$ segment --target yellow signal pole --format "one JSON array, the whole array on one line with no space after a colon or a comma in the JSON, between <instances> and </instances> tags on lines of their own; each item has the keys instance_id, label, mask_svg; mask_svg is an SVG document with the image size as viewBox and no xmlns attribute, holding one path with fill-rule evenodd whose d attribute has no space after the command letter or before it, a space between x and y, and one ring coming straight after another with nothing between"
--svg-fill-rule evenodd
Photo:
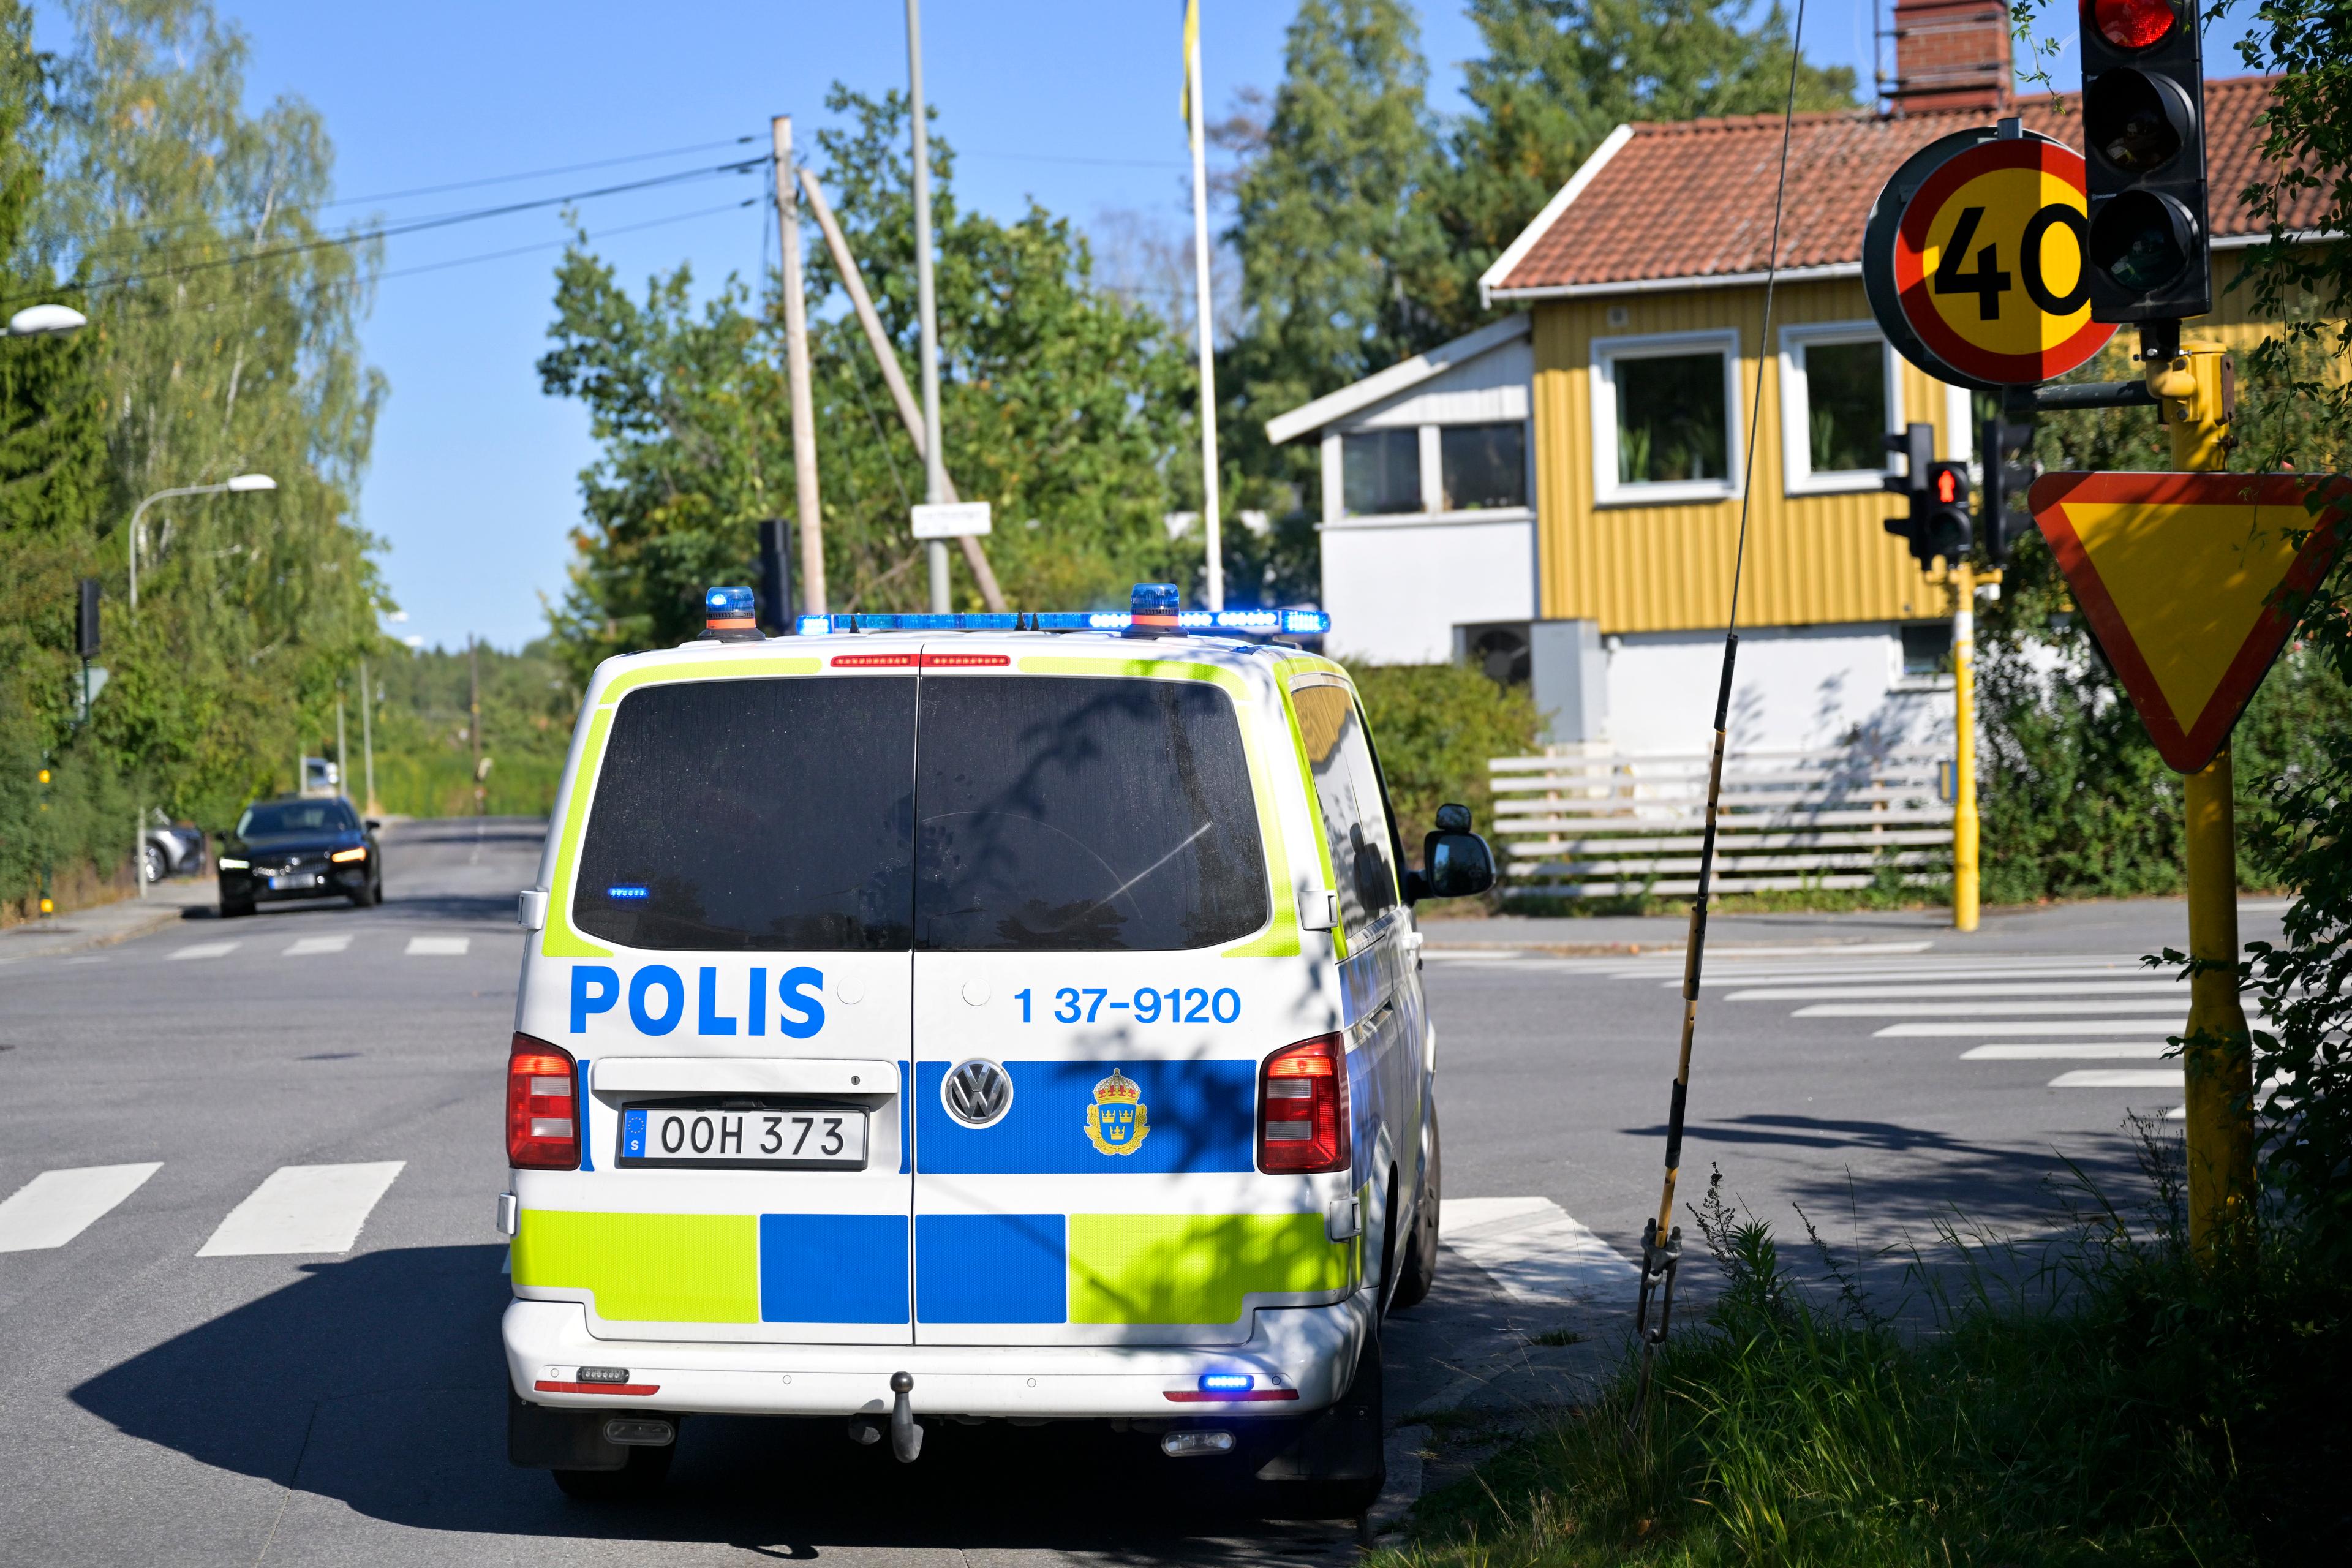
<instances>
[{"instance_id":1,"label":"yellow signal pole","mask_svg":"<svg viewBox=\"0 0 2352 1568\"><path fill-rule=\"evenodd\" d=\"M1953 927L1963 933L1978 930L1979 907L1979 840L1975 768L1974 658L1974 610L1977 574L1966 558L1953 563L1949 576L1958 605L1954 616L1953 655L1955 674L1956 723L1953 838ZM1998 454L1986 460L1998 461Z\"/></svg>"},{"instance_id":2,"label":"yellow signal pole","mask_svg":"<svg viewBox=\"0 0 2352 1568\"><path fill-rule=\"evenodd\" d=\"M2251 1036L2239 997L2232 759L2226 745L2205 769L2185 779L2187 873L2190 956L2226 967L2193 975L2184 1051L2189 1224L2192 1249L2208 1259L2247 1214L2254 1191ZM2230 411L2223 389L2234 371L2219 343L2188 341L2172 358L2147 362L2145 377L2168 430L2175 469L2217 472L2225 467Z\"/></svg>"}]
</instances>

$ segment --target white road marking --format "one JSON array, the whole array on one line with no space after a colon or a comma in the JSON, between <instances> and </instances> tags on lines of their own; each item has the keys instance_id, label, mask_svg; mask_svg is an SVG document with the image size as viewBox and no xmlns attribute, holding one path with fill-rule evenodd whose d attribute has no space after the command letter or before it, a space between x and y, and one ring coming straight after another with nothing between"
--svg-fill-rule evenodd
<instances>
[{"instance_id":1,"label":"white road marking","mask_svg":"<svg viewBox=\"0 0 2352 1568\"><path fill-rule=\"evenodd\" d=\"M348 1252L367 1217L404 1167L404 1161L282 1167L273 1173L225 1218L196 1255L202 1257Z\"/></svg>"},{"instance_id":2,"label":"white road marking","mask_svg":"<svg viewBox=\"0 0 2352 1568\"><path fill-rule=\"evenodd\" d=\"M470 939L466 937L416 936L410 939L404 951L404 956L463 956L467 952Z\"/></svg>"},{"instance_id":3,"label":"white road marking","mask_svg":"<svg viewBox=\"0 0 2352 1568\"><path fill-rule=\"evenodd\" d=\"M236 940L193 944L177 950L168 955L170 961L205 959L224 956L232 952L240 944Z\"/></svg>"},{"instance_id":4,"label":"white road marking","mask_svg":"<svg viewBox=\"0 0 2352 1568\"><path fill-rule=\"evenodd\" d=\"M2063 1073L2050 1081L2050 1088L2161 1088L2178 1089L2183 1082L2182 1071L2178 1066L2165 1069L2078 1069Z\"/></svg>"},{"instance_id":5,"label":"white road marking","mask_svg":"<svg viewBox=\"0 0 2352 1568\"><path fill-rule=\"evenodd\" d=\"M1981 1044L1961 1054L1962 1060L2162 1059L2172 1049L2164 1040L2085 1044L2035 1043L2030 1044Z\"/></svg>"},{"instance_id":6,"label":"white road marking","mask_svg":"<svg viewBox=\"0 0 2352 1568\"><path fill-rule=\"evenodd\" d=\"M128 1197L162 1167L159 1162L45 1172L0 1204L0 1253L60 1248Z\"/></svg>"},{"instance_id":7,"label":"white road marking","mask_svg":"<svg viewBox=\"0 0 2352 1568\"><path fill-rule=\"evenodd\" d=\"M2045 1000L1981 1002L1820 1004L1797 1009L1792 1016L1799 1018L1932 1017L2019 1016L2078 1016L2105 1014L2148 1014L2186 1016L2189 998L2176 988L2168 995L2141 998L2119 998L2085 1001Z\"/></svg>"},{"instance_id":8,"label":"white road marking","mask_svg":"<svg viewBox=\"0 0 2352 1568\"><path fill-rule=\"evenodd\" d=\"M298 940L285 950L282 956L298 957L341 952L348 948L352 939L349 934L305 937Z\"/></svg>"},{"instance_id":9,"label":"white road marking","mask_svg":"<svg viewBox=\"0 0 2352 1568\"><path fill-rule=\"evenodd\" d=\"M1639 1276L1637 1267L1548 1199L1538 1197L1442 1199L1441 1243L1494 1279L1510 1297L1530 1303L1628 1300L1634 1294Z\"/></svg>"},{"instance_id":10,"label":"white road marking","mask_svg":"<svg viewBox=\"0 0 2352 1568\"><path fill-rule=\"evenodd\" d=\"M1873 1038L1936 1037L2032 1037L2041 1035L2146 1035L2157 1022L2144 1017L2083 1020L2063 1019L1913 1022L1890 1025L1874 1032Z\"/></svg>"},{"instance_id":11,"label":"white road marking","mask_svg":"<svg viewBox=\"0 0 2352 1568\"><path fill-rule=\"evenodd\" d=\"M2013 984L1948 984L1890 985L1790 985L1733 991L1722 998L1727 1001L1809 1001L1922 1000L2048 996L2170 996L2186 1004L2186 994L2178 982L2168 980L2062 981Z\"/></svg>"}]
</instances>

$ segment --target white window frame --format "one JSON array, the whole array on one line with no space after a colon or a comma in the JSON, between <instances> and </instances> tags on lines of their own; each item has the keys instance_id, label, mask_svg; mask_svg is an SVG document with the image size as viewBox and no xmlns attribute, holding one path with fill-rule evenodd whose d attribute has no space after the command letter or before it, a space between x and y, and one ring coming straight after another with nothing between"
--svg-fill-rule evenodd
<instances>
[{"instance_id":1,"label":"white window frame","mask_svg":"<svg viewBox=\"0 0 2352 1568\"><path fill-rule=\"evenodd\" d=\"M1594 496L1598 505L1644 505L1735 499L1739 495L1743 459L1739 371L1741 361L1740 334L1736 328L1634 336L1596 337L1591 341L1589 374L1592 423ZM1676 356L1712 350L1721 354L1725 382L1725 447L1727 473L1722 479L1622 482L1619 478L1616 364L1620 360Z\"/></svg>"},{"instance_id":2,"label":"white window frame","mask_svg":"<svg viewBox=\"0 0 2352 1568\"><path fill-rule=\"evenodd\" d=\"M1873 321L1863 321L1786 325L1780 329L1779 351L1784 492L1793 496L1874 491L1882 489L1884 479L1897 468L1897 459L1890 450L1874 468L1815 473L1811 467L1809 374L1804 352L1812 346L1875 342L1881 350L1885 395L1884 426L1887 434L1899 434L1904 427L1903 390L1896 352Z\"/></svg>"}]
</instances>

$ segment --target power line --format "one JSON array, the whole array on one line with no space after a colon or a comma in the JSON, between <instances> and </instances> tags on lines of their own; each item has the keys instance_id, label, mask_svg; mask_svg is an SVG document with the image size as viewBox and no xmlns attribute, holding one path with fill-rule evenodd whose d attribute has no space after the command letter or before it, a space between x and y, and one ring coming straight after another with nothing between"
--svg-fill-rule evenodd
<instances>
[{"instance_id":1,"label":"power line","mask_svg":"<svg viewBox=\"0 0 2352 1568\"><path fill-rule=\"evenodd\" d=\"M320 204L321 208L404 199L415 196L440 194L648 161L750 142L758 139L751 134L719 141L504 175L492 176L364 196L342 197Z\"/></svg>"},{"instance_id":2,"label":"power line","mask_svg":"<svg viewBox=\"0 0 2352 1568\"><path fill-rule=\"evenodd\" d=\"M379 226L371 229L260 248L240 256L222 257L70 284L48 292L69 290L91 291L170 279L286 256L416 233L717 175L745 173L762 167L768 160L757 159L687 171L586 191Z\"/></svg>"}]
</instances>

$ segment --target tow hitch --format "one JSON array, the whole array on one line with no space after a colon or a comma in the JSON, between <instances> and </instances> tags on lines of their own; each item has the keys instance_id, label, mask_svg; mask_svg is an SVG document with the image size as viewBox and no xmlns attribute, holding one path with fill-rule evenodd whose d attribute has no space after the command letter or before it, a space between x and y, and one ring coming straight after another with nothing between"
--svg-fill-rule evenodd
<instances>
[{"instance_id":1,"label":"tow hitch","mask_svg":"<svg viewBox=\"0 0 2352 1568\"><path fill-rule=\"evenodd\" d=\"M910 1463L919 1456L925 1429L914 1421L910 1395L914 1382L910 1373L902 1371L893 1374L889 1383L894 1394L894 1404L888 1418L893 1454L901 1463ZM871 1445L880 1440L880 1427L876 1416L862 1415L849 1418L848 1436L861 1445Z\"/></svg>"}]
</instances>

